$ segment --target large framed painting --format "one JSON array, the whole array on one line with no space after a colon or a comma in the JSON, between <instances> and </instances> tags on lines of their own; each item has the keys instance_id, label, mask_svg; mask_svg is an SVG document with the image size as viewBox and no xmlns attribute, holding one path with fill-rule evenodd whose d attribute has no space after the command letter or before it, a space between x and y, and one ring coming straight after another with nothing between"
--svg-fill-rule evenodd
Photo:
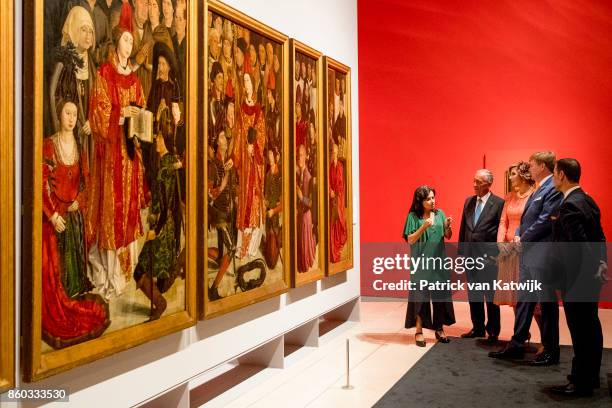
<instances>
[{"instance_id":1,"label":"large framed painting","mask_svg":"<svg viewBox=\"0 0 612 408\"><path fill-rule=\"evenodd\" d=\"M15 221L13 196L14 184L14 164L13 155L14 149L13 106L13 63L14 59L13 34L13 2L5 1L0 4L0 43L6 45L0 48L0 82L2 86L0 90L0 235L0 394L14 386L14 369L15 365L14 350L15 325L14 314L14 239L13 230Z\"/></svg>"},{"instance_id":2,"label":"large framed painting","mask_svg":"<svg viewBox=\"0 0 612 408\"><path fill-rule=\"evenodd\" d=\"M202 262L204 297L202 317L210 318L280 294L288 289L290 264L290 179L287 135L288 93L288 37L224 4L216 1L209 1L203 33L207 46L202 48L206 65L201 67L201 82L206 103L202 104L200 118L205 118L205 141L200 152L208 160L204 170L202 197L204 204Z\"/></svg>"},{"instance_id":3,"label":"large framed painting","mask_svg":"<svg viewBox=\"0 0 612 408\"><path fill-rule=\"evenodd\" d=\"M129 1L39 0L24 2L25 45L23 162L24 230L22 247L24 264L24 380L34 381L196 324L195 228L196 220L196 93L197 53L197 26L198 0L137 0Z\"/></svg>"},{"instance_id":4,"label":"large framed painting","mask_svg":"<svg viewBox=\"0 0 612 408\"><path fill-rule=\"evenodd\" d=\"M327 274L331 275L351 269L353 265L352 183L351 95L350 71L349 67L329 57L325 56L323 60L325 76L325 87L324 91L326 100L325 107L326 181L327 229Z\"/></svg>"},{"instance_id":5,"label":"large framed painting","mask_svg":"<svg viewBox=\"0 0 612 408\"><path fill-rule=\"evenodd\" d=\"M293 38L290 42L290 64L289 71L291 75L290 99L291 125L291 152L290 157L292 180L292 239L293 261L291 269L292 286L295 287L324 278L325 272L325 263L324 170L323 162L324 156L321 106L322 102L322 54Z\"/></svg>"}]
</instances>

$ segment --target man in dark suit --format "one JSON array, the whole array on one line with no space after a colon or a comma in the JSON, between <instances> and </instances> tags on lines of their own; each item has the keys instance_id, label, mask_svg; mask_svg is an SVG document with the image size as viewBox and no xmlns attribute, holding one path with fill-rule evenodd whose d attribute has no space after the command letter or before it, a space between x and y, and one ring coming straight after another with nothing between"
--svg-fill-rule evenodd
<instances>
[{"instance_id":1,"label":"man in dark suit","mask_svg":"<svg viewBox=\"0 0 612 408\"><path fill-rule=\"evenodd\" d=\"M490 190L493 180L493 174L485 168L477 171L474 177L473 184L475 195L467 198L464 205L459 236L459 254L468 257L488 257L497 255L497 234L504 203L503 199L493 194ZM491 344L497 342L500 330L500 308L493 301L494 296L493 283L497 276L497 265L488 262L482 270L474 269L467 271L467 278L470 283L485 283L490 286L490 290L468 290L472 328L469 332L462 334L462 338L469 338L484 337L486 332L489 336L487 340ZM485 301L488 319L485 327Z\"/></svg>"},{"instance_id":2,"label":"man in dark suit","mask_svg":"<svg viewBox=\"0 0 612 408\"><path fill-rule=\"evenodd\" d=\"M599 376L602 357L603 341L602 329L598 315L598 303L601 284L606 281L607 262L606 239L601 225L599 208L592 198L585 193L579 185L581 170L579 162L571 157L557 161L553 177L555 188L563 194L563 200L557 211L553 216L553 239L555 243L559 269L564 272L560 287L562 292L567 323L571 335L574 352L571 373L568 377L569 383L561 386L551 387L548 391L565 396L591 396L594 388L599 388Z\"/></svg>"},{"instance_id":3,"label":"man in dark suit","mask_svg":"<svg viewBox=\"0 0 612 408\"><path fill-rule=\"evenodd\" d=\"M488 353L491 358L508 359L522 358L525 352L524 344L528 337L535 307L539 301L541 308L541 336L544 349L530 364L536 366L558 364L559 358L558 304L555 291L556 277L550 263L551 257L552 225L551 216L561 202L562 194L555 189L552 180L552 174L555 164L555 155L551 152L536 152L529 159L531 175L538 187L527 202L514 241L520 243L522 252L519 270L519 283L535 280L543 285L539 292L519 291L515 318L514 335L504 350Z\"/></svg>"}]
</instances>

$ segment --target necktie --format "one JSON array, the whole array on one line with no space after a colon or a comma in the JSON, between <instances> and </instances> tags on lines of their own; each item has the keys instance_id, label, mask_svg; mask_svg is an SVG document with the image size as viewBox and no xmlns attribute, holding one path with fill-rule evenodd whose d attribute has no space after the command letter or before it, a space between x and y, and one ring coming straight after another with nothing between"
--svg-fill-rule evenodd
<instances>
[{"instance_id":1,"label":"necktie","mask_svg":"<svg viewBox=\"0 0 612 408\"><path fill-rule=\"evenodd\" d=\"M476 224L477 223L482 211L483 205L482 199L480 197L477 199L477 203L475 211L474 220L474 224Z\"/></svg>"}]
</instances>

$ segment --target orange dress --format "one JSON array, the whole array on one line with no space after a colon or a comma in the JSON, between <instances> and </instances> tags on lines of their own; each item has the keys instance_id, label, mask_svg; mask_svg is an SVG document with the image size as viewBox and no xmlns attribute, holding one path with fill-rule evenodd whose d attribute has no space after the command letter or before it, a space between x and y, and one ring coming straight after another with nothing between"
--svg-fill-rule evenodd
<instances>
[{"instance_id":1,"label":"orange dress","mask_svg":"<svg viewBox=\"0 0 612 408\"><path fill-rule=\"evenodd\" d=\"M517 229L520 225L520 221L526 204L531 194L527 194L521 198L513 191L506 196L498 230L497 243L504 243L509 253L505 255L500 252L498 259L498 278L502 283L518 282L519 276L519 255L517 246L513 242L513 240ZM517 295L516 291L496 291L494 301L497 305L508 305L515 306L517 301Z\"/></svg>"}]
</instances>

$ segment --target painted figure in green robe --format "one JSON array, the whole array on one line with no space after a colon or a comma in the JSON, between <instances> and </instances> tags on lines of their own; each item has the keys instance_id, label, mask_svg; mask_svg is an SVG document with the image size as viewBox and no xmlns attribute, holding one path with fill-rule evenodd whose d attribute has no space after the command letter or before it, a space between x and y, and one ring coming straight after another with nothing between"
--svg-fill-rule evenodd
<instances>
[{"instance_id":1,"label":"painted figure in green robe","mask_svg":"<svg viewBox=\"0 0 612 408\"><path fill-rule=\"evenodd\" d=\"M151 321L160 318L167 306L167 302L162 294L170 288L180 273L181 267L179 260L181 224L182 223L178 185L178 171L183 165L172 152L174 148L175 122L168 107L160 115L158 130L155 140L155 148L159 158L158 171L151 189L152 199L149 218L149 231L147 235L147 240L140 254L134 275L137 285L151 301Z\"/></svg>"}]
</instances>

